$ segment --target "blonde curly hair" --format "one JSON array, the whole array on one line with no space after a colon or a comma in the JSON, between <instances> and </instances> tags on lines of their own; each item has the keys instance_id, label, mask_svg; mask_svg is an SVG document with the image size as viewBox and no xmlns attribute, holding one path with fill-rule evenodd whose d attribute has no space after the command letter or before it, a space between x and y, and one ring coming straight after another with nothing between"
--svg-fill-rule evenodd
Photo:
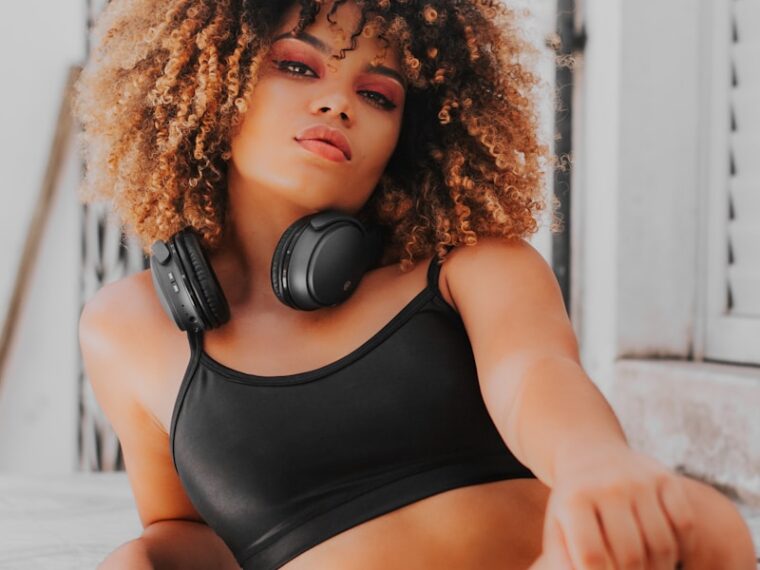
<instances>
[{"instance_id":1,"label":"blonde curly hair","mask_svg":"<svg viewBox=\"0 0 760 570\"><path fill-rule=\"evenodd\" d=\"M246 114L246 100L254 88L271 37L286 10L298 1L301 10L296 32L313 22L325 0L110 0L93 28L94 48L77 81L72 111L82 126L79 143L87 168L78 194L84 202L110 199L113 215L139 238L146 254L155 239L165 240L187 225L194 227L209 252L220 246L227 213L226 176L231 141ZM408 88L398 145L370 198L357 216L366 223L379 225L386 241L381 264L399 262L402 270L434 251L443 260L447 246L472 245L482 236L525 237L538 230L538 215L546 206L544 170L557 162L540 140L536 104L540 79L525 65L538 51L521 36L515 11L496 1L474 0L354 0L361 11L360 22L350 37L352 50L358 34L373 35L398 47ZM329 17L345 0L334 0Z\"/></svg>"}]
</instances>

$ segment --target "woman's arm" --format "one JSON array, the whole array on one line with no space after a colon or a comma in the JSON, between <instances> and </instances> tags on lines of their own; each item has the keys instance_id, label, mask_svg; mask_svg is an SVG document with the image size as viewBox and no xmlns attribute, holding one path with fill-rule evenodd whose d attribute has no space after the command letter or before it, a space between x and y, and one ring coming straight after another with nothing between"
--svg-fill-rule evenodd
<instances>
[{"instance_id":1,"label":"woman's arm","mask_svg":"<svg viewBox=\"0 0 760 570\"><path fill-rule=\"evenodd\" d=\"M98 566L98 570L167 570L177 568L192 570L240 570L239 566L229 550L219 537L205 524L191 521L172 520L153 523L144 530L141 537L127 542L115 550Z\"/></svg>"},{"instance_id":2,"label":"woman's arm","mask_svg":"<svg viewBox=\"0 0 760 570\"><path fill-rule=\"evenodd\" d=\"M565 309L559 287L551 269L538 252L524 241L481 238L476 246L455 249L450 255L446 284L468 332L475 356L481 390L487 407L500 433L512 452L546 484L552 486L556 477L556 465L566 453L578 454L602 444L626 445L624 433L611 408L580 365L577 341Z\"/></svg>"},{"instance_id":3,"label":"woman's arm","mask_svg":"<svg viewBox=\"0 0 760 570\"><path fill-rule=\"evenodd\" d=\"M505 441L520 459L548 486L553 487L564 462L594 450L627 446L624 432L607 401L575 360L559 356L549 356L541 358L529 358L515 371L519 374L513 379L515 396L498 417L497 426Z\"/></svg>"},{"instance_id":4,"label":"woman's arm","mask_svg":"<svg viewBox=\"0 0 760 570\"><path fill-rule=\"evenodd\" d=\"M186 362L190 355L183 335L154 318L166 319L153 290L149 272L145 271L105 285L86 304L79 320L79 337L84 365L96 398L118 436L143 531L141 536L120 546L101 563L101 568L112 569L235 569L239 568L230 550L203 520L187 496L172 463L168 435L143 402L150 389L167 383L169 373L180 377L183 370L165 371L166 352L172 347L157 339L174 334L181 336Z\"/></svg>"},{"instance_id":5,"label":"woman's arm","mask_svg":"<svg viewBox=\"0 0 760 570\"><path fill-rule=\"evenodd\" d=\"M552 489L545 518L544 553L560 556L549 567L600 568L672 568L680 558L688 569L754 569L754 552L747 527L733 504L710 487L674 473L654 459L628 447L622 428L606 400L580 366L577 344L554 273L538 252L523 240L480 239L477 245L452 251L445 284L463 320L473 347L483 397L494 423L511 451Z\"/></svg>"}]
</instances>

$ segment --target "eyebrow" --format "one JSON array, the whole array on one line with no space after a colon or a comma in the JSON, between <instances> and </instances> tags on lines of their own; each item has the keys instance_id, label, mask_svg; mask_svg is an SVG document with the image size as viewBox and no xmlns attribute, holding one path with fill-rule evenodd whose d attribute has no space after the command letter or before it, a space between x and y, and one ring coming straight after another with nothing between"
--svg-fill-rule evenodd
<instances>
[{"instance_id":1,"label":"eyebrow","mask_svg":"<svg viewBox=\"0 0 760 570\"><path fill-rule=\"evenodd\" d=\"M325 55L331 55L330 47L317 37L312 35L302 30L299 34L293 35L289 32L285 32L278 35L273 38L272 43L284 38L292 38L301 40L312 46ZM364 72L375 73L393 78L397 81L406 89L407 85L405 80L402 75L395 70L386 66L380 65L367 64L364 69Z\"/></svg>"}]
</instances>

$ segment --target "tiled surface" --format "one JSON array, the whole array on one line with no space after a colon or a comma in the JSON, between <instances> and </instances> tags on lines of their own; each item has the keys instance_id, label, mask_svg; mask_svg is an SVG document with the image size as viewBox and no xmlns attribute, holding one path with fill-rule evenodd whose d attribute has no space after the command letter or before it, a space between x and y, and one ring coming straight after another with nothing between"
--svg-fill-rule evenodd
<instances>
[{"instance_id":1,"label":"tiled surface","mask_svg":"<svg viewBox=\"0 0 760 570\"><path fill-rule=\"evenodd\" d=\"M83 570L92 569L118 546L140 535L142 531L125 472L92 474L86 473L64 476L33 476L0 474L0 570ZM760 554L760 510L739 506L753 533L756 549Z\"/></svg>"},{"instance_id":2,"label":"tiled surface","mask_svg":"<svg viewBox=\"0 0 760 570\"><path fill-rule=\"evenodd\" d=\"M142 530L125 473L111 473L39 476L0 474L0 570L82 570L93 569L112 551L121 544L139 536Z\"/></svg>"}]
</instances>

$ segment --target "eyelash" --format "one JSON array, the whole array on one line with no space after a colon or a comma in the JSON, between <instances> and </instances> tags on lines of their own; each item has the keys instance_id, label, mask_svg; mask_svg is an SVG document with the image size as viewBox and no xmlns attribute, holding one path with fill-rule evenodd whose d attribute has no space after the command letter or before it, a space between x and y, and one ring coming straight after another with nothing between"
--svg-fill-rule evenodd
<instances>
[{"instance_id":1,"label":"eyelash","mask_svg":"<svg viewBox=\"0 0 760 570\"><path fill-rule=\"evenodd\" d=\"M278 70L297 77L307 77L306 75L287 69L290 66L302 67L314 73L312 69L302 62L291 60L273 60ZM374 91L363 90L362 92L372 94L380 98L380 100L370 97L367 98L371 104L386 110L392 110L396 108L396 105L389 100L383 95Z\"/></svg>"}]
</instances>

